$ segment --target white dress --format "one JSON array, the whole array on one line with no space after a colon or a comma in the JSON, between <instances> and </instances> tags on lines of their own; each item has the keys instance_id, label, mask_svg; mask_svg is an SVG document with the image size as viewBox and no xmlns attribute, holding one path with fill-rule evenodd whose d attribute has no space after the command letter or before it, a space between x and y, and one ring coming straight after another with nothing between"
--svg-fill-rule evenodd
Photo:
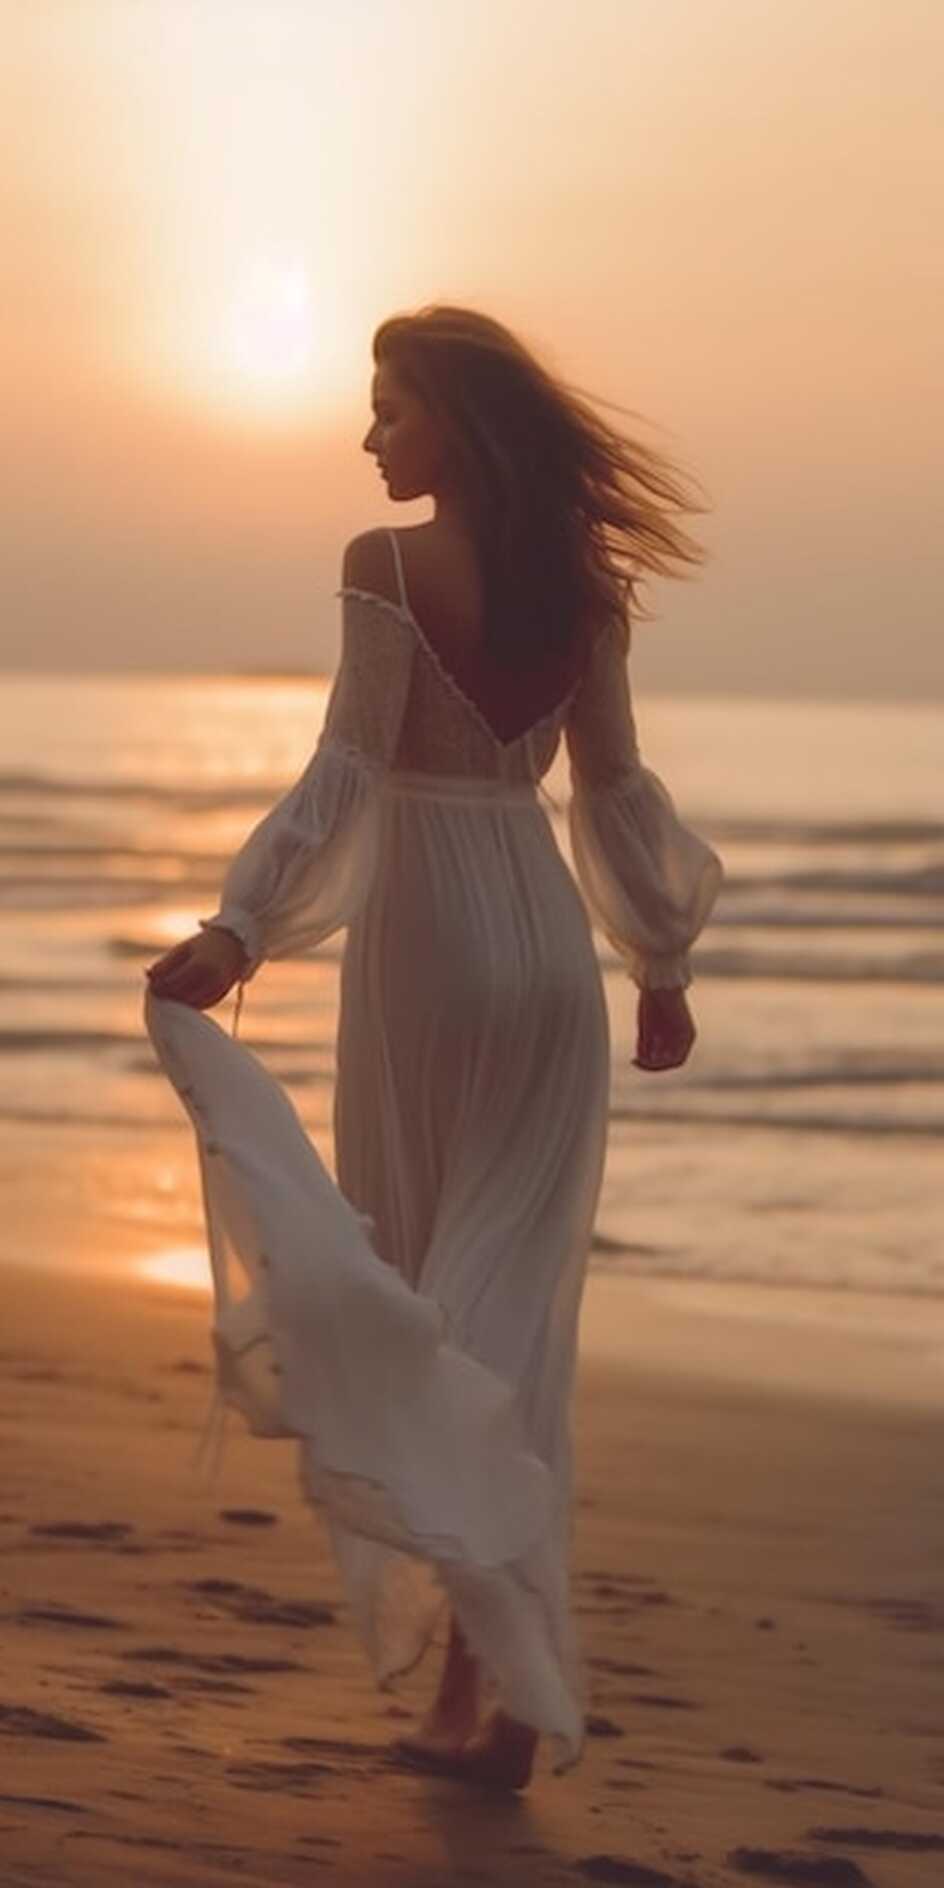
<instances>
[{"instance_id":1,"label":"white dress","mask_svg":"<svg viewBox=\"0 0 944 1888\"><path fill-rule=\"evenodd\" d=\"M550 1737L558 1773L581 1756L588 1689L569 1599L572 1469L570 1414L580 1304L604 1162L610 1079L609 1017L589 920L599 923L640 987L689 984L688 950L711 912L724 872L718 855L680 821L666 787L639 759L618 625L604 631L570 696L521 736L502 742L445 668L408 607L397 533L390 533L401 604L362 590L343 588L343 650L319 741L301 776L251 833L225 873L219 910L201 924L226 926L245 943L248 981L264 961L297 952L348 926L341 975L334 1119L337 1181L328 1174L285 1092L251 1051L197 1008L146 993L146 1027L197 1133L213 1276L217 1400L237 1407L255 1435L296 1436L301 1487L325 1517L357 1629L381 1690L415 1666L452 1609L481 1665L486 1699ZM578 885L561 854L539 792L563 731L572 770L568 818Z\"/></svg>"}]
</instances>

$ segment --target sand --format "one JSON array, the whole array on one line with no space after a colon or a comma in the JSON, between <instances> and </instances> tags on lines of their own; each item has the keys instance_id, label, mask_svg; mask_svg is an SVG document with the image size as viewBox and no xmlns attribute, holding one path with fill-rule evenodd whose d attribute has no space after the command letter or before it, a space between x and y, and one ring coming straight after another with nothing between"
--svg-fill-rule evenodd
<instances>
[{"instance_id":1,"label":"sand","mask_svg":"<svg viewBox=\"0 0 944 1888\"><path fill-rule=\"evenodd\" d=\"M104 1884L370 1884L370 1888L443 1888L455 1882L544 1886L617 1881L648 1888L765 1882L932 1888L944 1880L944 1488L941 1467L944 1313L933 1303L592 1276L585 1294L575 1426L578 1473L574 1593L594 1683L587 1753L579 1769L555 1778L541 1749L530 1789L514 1798L403 1770L387 1744L426 1705L438 1653L392 1697L377 1691L343 1601L323 1525L298 1494L293 1444L255 1440L228 1414L226 1455L214 1486L192 1464L211 1389L208 1299L175 1286L2 1266L2 1611L0 1884Z\"/></svg>"}]
</instances>

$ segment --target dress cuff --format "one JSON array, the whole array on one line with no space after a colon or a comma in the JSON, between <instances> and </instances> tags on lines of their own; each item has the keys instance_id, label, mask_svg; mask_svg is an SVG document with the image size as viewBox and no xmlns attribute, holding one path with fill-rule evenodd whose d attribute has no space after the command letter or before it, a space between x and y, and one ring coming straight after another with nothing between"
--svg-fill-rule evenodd
<instances>
[{"instance_id":1,"label":"dress cuff","mask_svg":"<svg viewBox=\"0 0 944 1888\"><path fill-rule=\"evenodd\" d=\"M245 981L255 973L264 955L258 922L253 915L239 907L226 904L209 918L198 920L201 929L216 928L226 930L238 940L243 948L246 960L241 973Z\"/></svg>"},{"instance_id":2,"label":"dress cuff","mask_svg":"<svg viewBox=\"0 0 944 1888\"><path fill-rule=\"evenodd\" d=\"M686 988L692 983L693 977L689 955L685 952L679 953L649 954L639 960L629 973L632 979L640 989Z\"/></svg>"}]
</instances>

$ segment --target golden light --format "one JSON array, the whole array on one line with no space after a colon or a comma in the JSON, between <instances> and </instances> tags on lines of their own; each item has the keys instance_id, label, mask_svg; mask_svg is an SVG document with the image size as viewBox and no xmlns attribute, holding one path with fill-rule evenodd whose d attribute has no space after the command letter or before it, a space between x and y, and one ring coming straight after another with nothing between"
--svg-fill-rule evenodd
<instances>
[{"instance_id":1,"label":"golden light","mask_svg":"<svg viewBox=\"0 0 944 1888\"><path fill-rule=\"evenodd\" d=\"M245 267L234 294L227 327L227 346L236 372L268 394L280 388L297 392L314 359L314 312L310 281L304 264L298 260L282 263L260 258Z\"/></svg>"},{"instance_id":2,"label":"golden light","mask_svg":"<svg viewBox=\"0 0 944 1888\"><path fill-rule=\"evenodd\" d=\"M191 404L237 425L305 427L313 414L332 407L343 393L350 370L350 324L328 282L315 300L311 261L297 245L273 246L270 241L250 250L242 233L237 255L225 253L234 245L218 233L214 259L202 254L186 272L187 287L179 294L179 307L164 311L147 348L147 361L135 369Z\"/></svg>"},{"instance_id":3,"label":"golden light","mask_svg":"<svg viewBox=\"0 0 944 1888\"><path fill-rule=\"evenodd\" d=\"M209 1257L205 1246L167 1248L139 1259L135 1267L140 1276L155 1283L183 1287L208 1295L212 1288L212 1282Z\"/></svg>"},{"instance_id":4,"label":"golden light","mask_svg":"<svg viewBox=\"0 0 944 1888\"><path fill-rule=\"evenodd\" d=\"M147 930L148 942L153 937L160 941L166 940L170 946L193 934L198 927L198 913L167 908L154 914L149 919Z\"/></svg>"}]
</instances>

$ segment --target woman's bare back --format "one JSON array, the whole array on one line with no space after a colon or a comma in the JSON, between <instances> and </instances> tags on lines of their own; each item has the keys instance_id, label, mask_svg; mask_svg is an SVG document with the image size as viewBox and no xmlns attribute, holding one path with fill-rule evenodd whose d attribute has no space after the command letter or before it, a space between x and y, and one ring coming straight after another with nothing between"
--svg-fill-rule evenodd
<instances>
[{"instance_id":1,"label":"woman's bare back","mask_svg":"<svg viewBox=\"0 0 944 1888\"><path fill-rule=\"evenodd\" d=\"M405 585L411 610L422 628L432 633L437 649L444 659L464 668L482 648L484 641L483 586L476 549L471 540L450 527L434 520L416 526L396 529L402 557Z\"/></svg>"},{"instance_id":2,"label":"woman's bare back","mask_svg":"<svg viewBox=\"0 0 944 1888\"><path fill-rule=\"evenodd\" d=\"M420 635L440 667L492 732L493 737L507 744L563 708L580 680L584 656L579 644L565 651L550 652L537 663L516 671L499 662L487 645L483 582L478 550L471 535L450 521L433 520L426 524L376 533L371 553L379 558L386 553L387 567L377 586L394 601L396 586L391 548L399 553L408 608Z\"/></svg>"}]
</instances>

